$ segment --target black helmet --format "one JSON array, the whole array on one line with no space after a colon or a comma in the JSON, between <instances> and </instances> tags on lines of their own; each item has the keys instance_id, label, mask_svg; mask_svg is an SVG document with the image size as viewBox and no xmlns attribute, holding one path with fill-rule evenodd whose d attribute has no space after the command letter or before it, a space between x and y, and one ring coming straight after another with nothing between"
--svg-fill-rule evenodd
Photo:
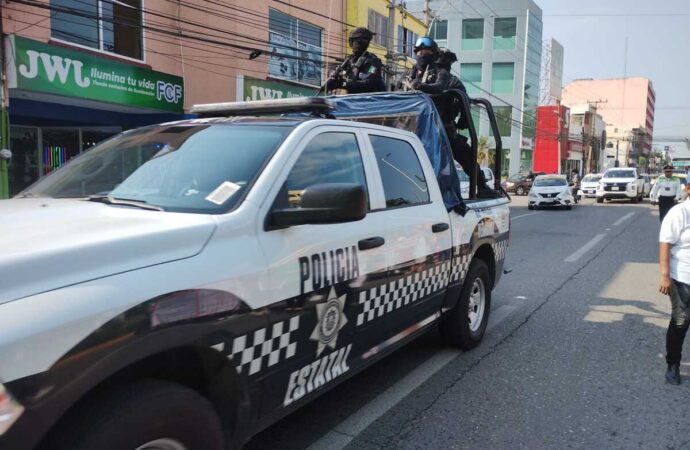
<instances>
[{"instance_id":1,"label":"black helmet","mask_svg":"<svg viewBox=\"0 0 690 450\"><path fill-rule=\"evenodd\" d=\"M671 171L673 170L673 166L669 165L666 165L663 167L663 171Z\"/></svg>"},{"instance_id":2,"label":"black helmet","mask_svg":"<svg viewBox=\"0 0 690 450\"><path fill-rule=\"evenodd\" d=\"M422 49L429 49L436 53L438 50L438 46L436 42L431 38L427 36L425 36L417 39L417 40L413 49L415 53Z\"/></svg>"},{"instance_id":3,"label":"black helmet","mask_svg":"<svg viewBox=\"0 0 690 450\"><path fill-rule=\"evenodd\" d=\"M360 27L353 29L350 33L349 37L349 41L352 41L354 39L365 39L371 41L375 33L372 32L368 29L364 27Z\"/></svg>"},{"instance_id":4,"label":"black helmet","mask_svg":"<svg viewBox=\"0 0 690 450\"><path fill-rule=\"evenodd\" d=\"M437 61L438 64L446 66L449 66L458 61L456 54L450 50L446 48L439 48L439 55Z\"/></svg>"}]
</instances>

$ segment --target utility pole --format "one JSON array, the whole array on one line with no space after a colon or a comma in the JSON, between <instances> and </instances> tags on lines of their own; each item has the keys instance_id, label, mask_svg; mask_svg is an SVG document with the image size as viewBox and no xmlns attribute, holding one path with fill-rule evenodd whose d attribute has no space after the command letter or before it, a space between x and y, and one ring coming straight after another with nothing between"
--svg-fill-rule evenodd
<instances>
[{"instance_id":1,"label":"utility pole","mask_svg":"<svg viewBox=\"0 0 690 450\"><path fill-rule=\"evenodd\" d=\"M559 99L557 102L557 144L558 152L557 169L556 173L561 174L562 143L561 134L561 104Z\"/></svg>"},{"instance_id":2,"label":"utility pole","mask_svg":"<svg viewBox=\"0 0 690 450\"><path fill-rule=\"evenodd\" d=\"M396 73L395 68L395 60L396 52L394 48L394 41L393 37L396 33L395 18L396 4L396 0L389 0L388 8L389 12L388 19L389 26L388 30L388 34L386 38L386 62L388 77L392 76L395 78L394 74ZM391 84L390 79L388 84ZM391 83L394 84L396 80Z\"/></svg>"},{"instance_id":3,"label":"utility pole","mask_svg":"<svg viewBox=\"0 0 690 450\"><path fill-rule=\"evenodd\" d=\"M424 21L425 25L427 28L427 32L429 32L428 27L429 29L429 23L430 11L429 0L425 0L424 3L424 11L423 9L424 15Z\"/></svg>"}]
</instances>

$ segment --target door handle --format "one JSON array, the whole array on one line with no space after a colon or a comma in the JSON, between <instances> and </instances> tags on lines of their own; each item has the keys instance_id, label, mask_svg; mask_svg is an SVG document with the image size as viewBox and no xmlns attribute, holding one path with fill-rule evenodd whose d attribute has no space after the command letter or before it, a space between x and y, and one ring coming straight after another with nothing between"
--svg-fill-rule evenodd
<instances>
[{"instance_id":1,"label":"door handle","mask_svg":"<svg viewBox=\"0 0 690 450\"><path fill-rule=\"evenodd\" d=\"M381 237L370 237L372 238L363 239L358 242L358 247L360 251L364 250L371 249L384 245L385 239Z\"/></svg>"},{"instance_id":2,"label":"door handle","mask_svg":"<svg viewBox=\"0 0 690 450\"><path fill-rule=\"evenodd\" d=\"M448 223L439 223L432 225L432 231L433 233L442 232L447 230L450 228Z\"/></svg>"}]
</instances>

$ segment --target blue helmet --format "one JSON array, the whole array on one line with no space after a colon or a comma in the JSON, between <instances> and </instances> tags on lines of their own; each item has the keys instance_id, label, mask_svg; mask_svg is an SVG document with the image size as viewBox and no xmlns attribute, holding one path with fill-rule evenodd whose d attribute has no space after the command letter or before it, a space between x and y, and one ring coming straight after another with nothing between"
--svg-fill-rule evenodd
<instances>
[{"instance_id":1,"label":"blue helmet","mask_svg":"<svg viewBox=\"0 0 690 450\"><path fill-rule=\"evenodd\" d=\"M427 36L425 36L417 39L417 40L413 49L415 53L422 49L431 49L434 53L438 52L438 46L436 42L431 38Z\"/></svg>"}]
</instances>

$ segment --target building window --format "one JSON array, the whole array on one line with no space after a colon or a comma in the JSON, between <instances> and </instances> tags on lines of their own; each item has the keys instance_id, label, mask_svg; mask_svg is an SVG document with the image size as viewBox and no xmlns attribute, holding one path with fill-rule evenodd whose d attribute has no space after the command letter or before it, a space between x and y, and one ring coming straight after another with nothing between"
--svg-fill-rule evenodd
<instances>
[{"instance_id":1,"label":"building window","mask_svg":"<svg viewBox=\"0 0 690 450\"><path fill-rule=\"evenodd\" d=\"M373 39L373 42L383 47L386 47L386 42L388 34L388 19L386 16L382 15L371 9L368 9L368 29L373 32L376 33Z\"/></svg>"},{"instance_id":2,"label":"building window","mask_svg":"<svg viewBox=\"0 0 690 450\"><path fill-rule=\"evenodd\" d=\"M435 20L432 25L429 34L439 45L439 46L443 46L447 45L447 36L448 26L447 21L443 20Z\"/></svg>"},{"instance_id":3,"label":"building window","mask_svg":"<svg viewBox=\"0 0 690 450\"><path fill-rule=\"evenodd\" d=\"M415 33L401 26L397 26L397 52L406 56L414 58L414 52L413 50L415 43L419 36Z\"/></svg>"},{"instance_id":4,"label":"building window","mask_svg":"<svg viewBox=\"0 0 690 450\"><path fill-rule=\"evenodd\" d=\"M512 128L512 106L494 106L494 110L500 135L500 136L505 137L511 136ZM494 132L491 132L492 137Z\"/></svg>"},{"instance_id":5,"label":"building window","mask_svg":"<svg viewBox=\"0 0 690 450\"><path fill-rule=\"evenodd\" d=\"M142 19L141 0L120 0L116 1L98 0L51 0L51 33L53 38L59 39L99 50L137 59L143 59L142 30Z\"/></svg>"},{"instance_id":6,"label":"building window","mask_svg":"<svg viewBox=\"0 0 690 450\"><path fill-rule=\"evenodd\" d=\"M482 74L482 63L461 63L460 68L460 74L461 78L465 85L468 93L472 94L477 93L481 91Z\"/></svg>"},{"instance_id":7,"label":"building window","mask_svg":"<svg viewBox=\"0 0 690 450\"><path fill-rule=\"evenodd\" d=\"M321 84L323 60L322 55L322 29L306 22L273 9L269 9L269 48L271 52L268 64L268 75L274 78L317 86Z\"/></svg>"},{"instance_id":8,"label":"building window","mask_svg":"<svg viewBox=\"0 0 690 450\"><path fill-rule=\"evenodd\" d=\"M514 63L494 63L492 66L492 85L491 89L492 93L505 94L513 93L514 77Z\"/></svg>"},{"instance_id":9,"label":"building window","mask_svg":"<svg viewBox=\"0 0 690 450\"><path fill-rule=\"evenodd\" d=\"M496 18L494 22L494 30L493 43L494 49L515 49L516 45L516 36L517 18Z\"/></svg>"},{"instance_id":10,"label":"building window","mask_svg":"<svg viewBox=\"0 0 690 450\"><path fill-rule=\"evenodd\" d=\"M484 21L483 19L466 19L462 21L462 33L461 50L481 50L483 47Z\"/></svg>"}]
</instances>

